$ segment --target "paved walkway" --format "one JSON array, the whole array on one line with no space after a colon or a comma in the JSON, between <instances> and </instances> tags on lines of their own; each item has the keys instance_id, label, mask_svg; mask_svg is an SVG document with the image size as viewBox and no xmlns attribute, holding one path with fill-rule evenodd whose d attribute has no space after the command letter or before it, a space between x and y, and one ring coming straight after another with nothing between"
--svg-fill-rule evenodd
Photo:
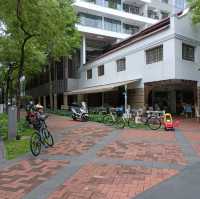
<instances>
[{"instance_id":1,"label":"paved walkway","mask_svg":"<svg viewBox=\"0 0 200 199\"><path fill-rule=\"evenodd\" d=\"M48 125L54 136L56 141L55 147L46 150L44 149L42 153L38 158L34 158L29 154L15 161L8 161L0 166L0 198L3 199L99 199L124 199L135 198L148 199L167 198L196 199L200 192L196 187L200 182L199 173L200 175L200 125L194 121L181 121L181 128L174 132L157 131L130 129L117 130L97 123L83 123L71 121L63 117L51 116L48 120ZM187 191L187 194L182 194ZM185 191L179 194L183 190Z\"/></svg>"}]
</instances>

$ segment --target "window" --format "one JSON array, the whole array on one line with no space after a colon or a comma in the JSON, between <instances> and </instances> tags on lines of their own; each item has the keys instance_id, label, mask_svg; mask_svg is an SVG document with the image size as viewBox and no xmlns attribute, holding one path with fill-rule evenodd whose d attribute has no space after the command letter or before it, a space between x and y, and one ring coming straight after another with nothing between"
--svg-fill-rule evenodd
<instances>
[{"instance_id":1,"label":"window","mask_svg":"<svg viewBox=\"0 0 200 199\"><path fill-rule=\"evenodd\" d=\"M111 8L119 10L121 10L121 0L105 0L105 6Z\"/></svg>"},{"instance_id":2,"label":"window","mask_svg":"<svg viewBox=\"0 0 200 199\"><path fill-rule=\"evenodd\" d=\"M169 13L167 12L161 11L161 18L163 19L168 17L169 15Z\"/></svg>"},{"instance_id":3,"label":"window","mask_svg":"<svg viewBox=\"0 0 200 199\"><path fill-rule=\"evenodd\" d=\"M126 70L126 59L124 58L117 60L117 72L124 71Z\"/></svg>"},{"instance_id":4,"label":"window","mask_svg":"<svg viewBox=\"0 0 200 199\"><path fill-rule=\"evenodd\" d=\"M150 64L164 60L163 59L163 45L160 45L160 46L147 50L146 51L146 64Z\"/></svg>"},{"instance_id":5,"label":"window","mask_svg":"<svg viewBox=\"0 0 200 199\"><path fill-rule=\"evenodd\" d=\"M126 12L134 14L140 15L140 7L134 5L126 4L124 2L123 6L123 10Z\"/></svg>"},{"instance_id":6,"label":"window","mask_svg":"<svg viewBox=\"0 0 200 199\"><path fill-rule=\"evenodd\" d=\"M148 17L154 19L159 19L159 17L156 11L150 9L149 11L148 9Z\"/></svg>"},{"instance_id":7,"label":"window","mask_svg":"<svg viewBox=\"0 0 200 199\"><path fill-rule=\"evenodd\" d=\"M139 31L139 27L137 26L127 24L123 24L123 32L127 34L134 34Z\"/></svg>"},{"instance_id":8,"label":"window","mask_svg":"<svg viewBox=\"0 0 200 199\"><path fill-rule=\"evenodd\" d=\"M168 0L161 0L162 3L167 3L168 5Z\"/></svg>"},{"instance_id":9,"label":"window","mask_svg":"<svg viewBox=\"0 0 200 199\"><path fill-rule=\"evenodd\" d=\"M84 13L80 13L78 14L79 18L79 22L81 25L93 27L98 28L102 28L102 17L94 15Z\"/></svg>"},{"instance_id":10,"label":"window","mask_svg":"<svg viewBox=\"0 0 200 199\"><path fill-rule=\"evenodd\" d=\"M107 30L115 32L121 32L121 22L120 21L108 18L104 18L104 29Z\"/></svg>"},{"instance_id":11,"label":"window","mask_svg":"<svg viewBox=\"0 0 200 199\"><path fill-rule=\"evenodd\" d=\"M103 76L104 74L104 65L100 65L99 67L98 65L98 76Z\"/></svg>"},{"instance_id":12,"label":"window","mask_svg":"<svg viewBox=\"0 0 200 199\"><path fill-rule=\"evenodd\" d=\"M195 59L195 47L187 44L184 44L183 42L182 47L182 57L184 60L193 61L194 63Z\"/></svg>"},{"instance_id":13,"label":"window","mask_svg":"<svg viewBox=\"0 0 200 199\"><path fill-rule=\"evenodd\" d=\"M90 70L87 70L87 79L92 79L92 69L88 69Z\"/></svg>"}]
</instances>

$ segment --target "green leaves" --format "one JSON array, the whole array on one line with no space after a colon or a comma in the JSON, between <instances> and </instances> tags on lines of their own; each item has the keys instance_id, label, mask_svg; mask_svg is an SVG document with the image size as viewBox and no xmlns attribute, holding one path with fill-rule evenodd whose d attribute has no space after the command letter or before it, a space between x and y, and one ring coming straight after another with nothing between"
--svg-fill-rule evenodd
<instances>
[{"instance_id":1,"label":"green leaves","mask_svg":"<svg viewBox=\"0 0 200 199\"><path fill-rule=\"evenodd\" d=\"M23 69L26 75L31 75L41 71L41 66L45 64L49 53L54 59L64 56L70 55L74 49L79 47L80 39L79 33L75 28L75 23L77 22L77 18L72 6L70 0L8 0L4 1L0 1L0 22L6 25L6 35L0 35L0 62L8 62L13 61L20 65L21 63L22 50L24 41L29 35L30 37L25 44L24 48L25 52L24 57L24 64Z\"/></svg>"},{"instance_id":2,"label":"green leaves","mask_svg":"<svg viewBox=\"0 0 200 199\"><path fill-rule=\"evenodd\" d=\"M190 7L191 5L192 11L192 18L194 23L196 24L200 23L200 0L188 0Z\"/></svg>"}]
</instances>

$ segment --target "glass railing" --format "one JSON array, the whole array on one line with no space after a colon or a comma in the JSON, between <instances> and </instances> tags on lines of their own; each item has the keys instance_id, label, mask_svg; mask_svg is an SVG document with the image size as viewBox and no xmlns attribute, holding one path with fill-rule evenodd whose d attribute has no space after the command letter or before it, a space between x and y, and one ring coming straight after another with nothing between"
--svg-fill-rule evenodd
<instances>
[{"instance_id":1,"label":"glass railing","mask_svg":"<svg viewBox=\"0 0 200 199\"><path fill-rule=\"evenodd\" d=\"M149 18L155 19L159 19L159 18L158 14L153 12L149 10L148 13L144 13L143 11L144 11L141 5L133 4L135 5L125 3L121 3L121 0L80 0L86 2L91 3L105 7L110 8L124 12L141 16L147 16Z\"/></svg>"}]
</instances>

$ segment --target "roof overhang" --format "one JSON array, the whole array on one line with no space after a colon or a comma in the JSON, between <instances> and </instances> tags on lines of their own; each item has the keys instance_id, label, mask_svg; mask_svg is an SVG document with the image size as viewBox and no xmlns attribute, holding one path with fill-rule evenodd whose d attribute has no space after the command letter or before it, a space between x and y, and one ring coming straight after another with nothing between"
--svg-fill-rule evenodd
<instances>
[{"instance_id":1,"label":"roof overhang","mask_svg":"<svg viewBox=\"0 0 200 199\"><path fill-rule=\"evenodd\" d=\"M72 90L72 91L65 92L65 95L72 95L81 94L98 93L111 91L113 90L117 87L125 85L128 85L137 81L141 80L141 78L139 78L137 79L131 80L120 82L108 84L106 84L98 86L89 87L81 89Z\"/></svg>"}]
</instances>

